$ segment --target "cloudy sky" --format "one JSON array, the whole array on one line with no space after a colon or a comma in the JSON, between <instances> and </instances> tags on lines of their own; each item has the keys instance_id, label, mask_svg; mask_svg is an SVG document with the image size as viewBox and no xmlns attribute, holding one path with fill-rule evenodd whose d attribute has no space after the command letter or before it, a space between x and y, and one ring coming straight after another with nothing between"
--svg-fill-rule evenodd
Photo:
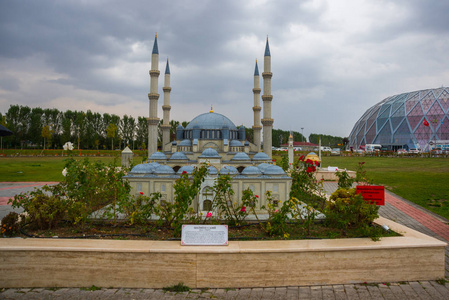
<instances>
[{"instance_id":1,"label":"cloudy sky","mask_svg":"<svg viewBox=\"0 0 449 300\"><path fill-rule=\"evenodd\" d=\"M268 34L272 59L272 116L275 120L274 128L301 131L307 136L311 133L348 136L354 124L367 109L388 96L411 91L449 85L449 1L433 0L309 0L259 0L109 1L103 0L67 1L19 1L0 0L0 112L5 113L12 103L34 107L66 109L137 116L148 116L149 69L154 36L157 31L160 57L160 69L163 74L167 55L170 59L171 79L171 119L189 121L198 114L209 111L211 103L215 112L225 114L237 125L253 126L253 73L256 58L262 71L265 42ZM163 75L159 79L159 117L162 116Z\"/></svg>"}]
</instances>

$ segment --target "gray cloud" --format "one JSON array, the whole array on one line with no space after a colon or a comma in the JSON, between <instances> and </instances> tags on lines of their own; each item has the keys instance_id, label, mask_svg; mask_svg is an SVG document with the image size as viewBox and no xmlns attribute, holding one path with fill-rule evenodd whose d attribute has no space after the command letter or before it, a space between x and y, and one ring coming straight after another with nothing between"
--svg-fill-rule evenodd
<instances>
[{"instance_id":1,"label":"gray cloud","mask_svg":"<svg viewBox=\"0 0 449 300\"><path fill-rule=\"evenodd\" d=\"M257 57L261 73L266 36L270 37L273 79L272 83L274 128L298 130L304 126L306 134L319 133L347 136L355 123L364 111L387 96L409 91L446 85L449 79L447 56L449 48L449 4L444 1L387 1L327 1L323 0L309 1L231 1L192 0L184 1L0 1L0 111L5 112L11 104L84 110L88 106L101 112L141 116L148 112L149 70L154 34L158 32L161 72L165 67L166 56L170 58L172 89L172 117L179 120L189 120L213 104L216 110L227 115L237 124L252 126L252 91L254 62ZM159 77L159 87L163 86L163 76Z\"/></svg>"}]
</instances>

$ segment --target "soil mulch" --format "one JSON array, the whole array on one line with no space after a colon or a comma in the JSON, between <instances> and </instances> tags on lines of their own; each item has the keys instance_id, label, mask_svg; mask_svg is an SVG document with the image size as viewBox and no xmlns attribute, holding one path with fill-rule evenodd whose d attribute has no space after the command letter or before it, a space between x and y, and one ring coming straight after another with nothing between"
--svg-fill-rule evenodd
<instances>
[{"instance_id":1,"label":"soil mulch","mask_svg":"<svg viewBox=\"0 0 449 300\"><path fill-rule=\"evenodd\" d=\"M58 238L81 239L85 238L94 239L144 240L180 240L174 236L171 228L157 226L156 222L138 226L132 226L125 223L119 223L115 224L104 222L91 222L83 227L65 223L60 224L58 227L50 230L42 230L30 228L27 226L22 227L20 236L26 237L43 238ZM263 230L259 224L255 223L238 226L229 226L228 233L229 240L274 240L322 239L351 238L364 237L359 230L355 229L345 230L327 227L322 223L319 222L312 225L309 231L304 226L296 224L287 224L288 237L280 236L270 236ZM388 232L377 226L377 231L382 237L391 236L398 236L398 234L390 230Z\"/></svg>"}]
</instances>

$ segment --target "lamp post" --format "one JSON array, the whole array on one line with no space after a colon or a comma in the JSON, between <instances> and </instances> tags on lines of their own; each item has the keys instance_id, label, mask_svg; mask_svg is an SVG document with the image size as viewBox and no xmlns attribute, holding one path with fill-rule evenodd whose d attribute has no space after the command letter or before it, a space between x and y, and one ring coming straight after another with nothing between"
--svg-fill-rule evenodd
<instances>
[{"instance_id":1,"label":"lamp post","mask_svg":"<svg viewBox=\"0 0 449 300\"><path fill-rule=\"evenodd\" d=\"M302 132L302 136L301 140L303 141L304 137L303 135L303 131L304 127L301 127Z\"/></svg>"}]
</instances>

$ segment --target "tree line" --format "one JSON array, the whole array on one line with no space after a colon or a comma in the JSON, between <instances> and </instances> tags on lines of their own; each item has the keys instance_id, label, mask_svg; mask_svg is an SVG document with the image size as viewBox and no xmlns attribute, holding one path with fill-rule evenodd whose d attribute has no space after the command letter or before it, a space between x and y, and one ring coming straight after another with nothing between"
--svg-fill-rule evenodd
<instances>
[{"instance_id":1,"label":"tree line","mask_svg":"<svg viewBox=\"0 0 449 300\"><path fill-rule=\"evenodd\" d=\"M343 148L349 142L348 138L346 138L335 136L319 134L317 134L311 133L309 137L310 142L315 144L319 144L319 140L321 137L321 145L324 146L335 147L339 147Z\"/></svg>"},{"instance_id":2,"label":"tree line","mask_svg":"<svg viewBox=\"0 0 449 300\"><path fill-rule=\"evenodd\" d=\"M136 118L127 115L121 116L106 113L102 114L88 110L86 112L69 110L63 111L56 109L31 108L27 106L17 105L11 105L5 114L0 113L1 124L11 130L15 134L3 138L3 147L19 149L28 148L55 149L61 149L66 142L73 142L75 149L94 149L98 150L115 149L122 149L127 145L132 149L147 149L148 129L147 119L143 117ZM278 147L282 144L288 142L290 131L273 128L272 135L273 146ZM311 134L309 138L312 143L318 143L318 137L322 136L322 145L336 145L342 142L343 138L323 135ZM170 134L173 141L176 136L176 129L179 125L188 126L188 121L181 122L172 119L170 123L171 127ZM293 136L295 141L308 141L300 132L292 131ZM249 126L246 130L246 139L253 142L253 130ZM159 129L159 145L161 147L162 133Z\"/></svg>"}]
</instances>

